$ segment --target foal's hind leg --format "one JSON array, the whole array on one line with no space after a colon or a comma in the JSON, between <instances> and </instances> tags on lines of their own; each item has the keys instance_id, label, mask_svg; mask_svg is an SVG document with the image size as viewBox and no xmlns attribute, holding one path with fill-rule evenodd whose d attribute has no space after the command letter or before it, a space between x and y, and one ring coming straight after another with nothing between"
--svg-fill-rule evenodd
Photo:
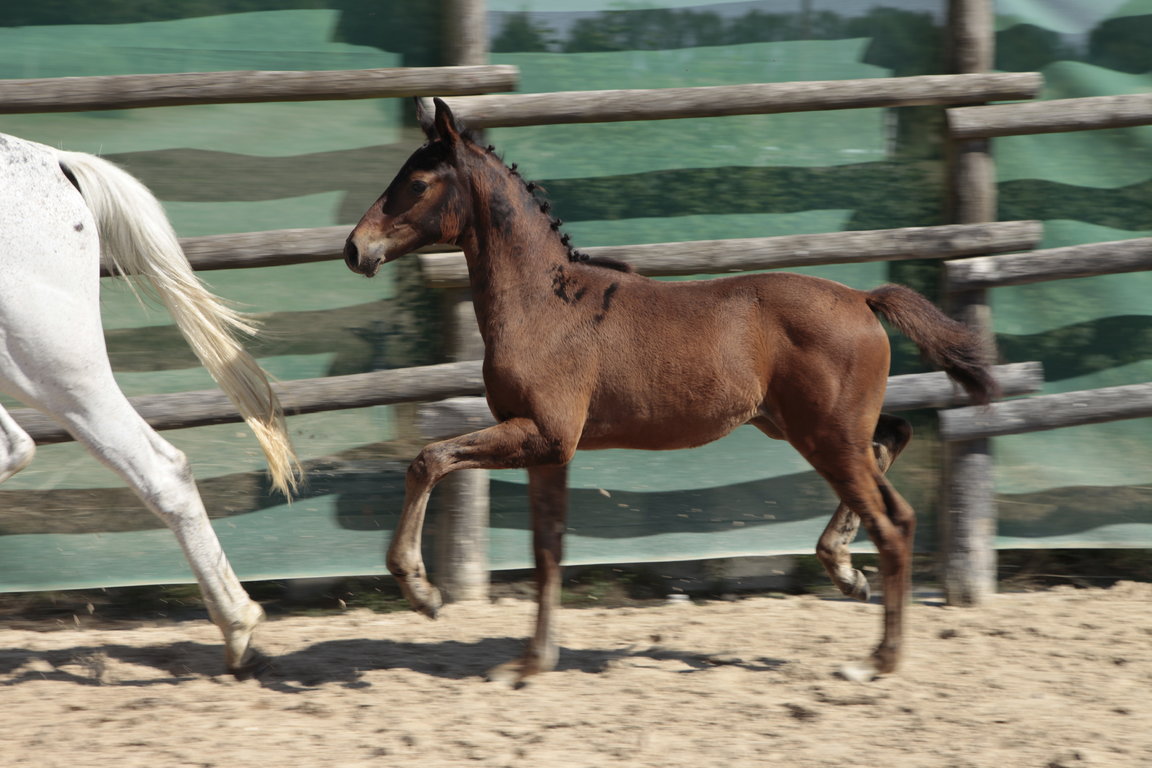
<instances>
[{"instance_id":1,"label":"foal's hind leg","mask_svg":"<svg viewBox=\"0 0 1152 768\"><path fill-rule=\"evenodd\" d=\"M874 458L868 426L857 417L846 415L866 412L865 408L840 408L833 413L817 403L795 399L787 409L780 409L784 432L790 442L829 483L845 507L859 516L878 552L883 591L884 618L882 639L866 665L845 667L844 674L854 679L869 679L875 675L893 671L898 664L901 650L904 607L910 586L910 556L916 518L911 507L888 482Z\"/></svg>"},{"instance_id":2,"label":"foal's hind leg","mask_svg":"<svg viewBox=\"0 0 1152 768\"><path fill-rule=\"evenodd\" d=\"M842 670L851 679L866 680L876 675L893 672L898 664L901 652L904 608L910 588L910 562L915 523L914 511L879 470L872 458L862 452L855 456L844 454L837 458L816 454L808 456L814 467L827 479L846 506L858 514L877 550L883 591L883 636L866 666L851 665Z\"/></svg>"},{"instance_id":3,"label":"foal's hind leg","mask_svg":"<svg viewBox=\"0 0 1152 768\"><path fill-rule=\"evenodd\" d=\"M860 522L860 517L841 501L818 542L816 553L833 582L845 595L864 602L869 601L870 591L867 579L861 571L852 567L849 546L855 538ZM910 441L912 433L910 424L901 418L881 413L873 436L872 447L877 464L881 472L886 472Z\"/></svg>"}]
</instances>

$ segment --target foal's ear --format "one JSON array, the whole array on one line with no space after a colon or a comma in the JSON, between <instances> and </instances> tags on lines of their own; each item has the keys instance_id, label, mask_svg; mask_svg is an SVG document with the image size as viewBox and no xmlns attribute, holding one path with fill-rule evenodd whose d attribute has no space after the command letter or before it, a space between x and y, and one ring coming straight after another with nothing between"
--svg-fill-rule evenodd
<instances>
[{"instance_id":1,"label":"foal's ear","mask_svg":"<svg viewBox=\"0 0 1152 768\"><path fill-rule=\"evenodd\" d=\"M437 139L433 116L425 109L423 99L418 96L414 98L416 115L418 123L428 139L431 141Z\"/></svg>"},{"instance_id":2,"label":"foal's ear","mask_svg":"<svg viewBox=\"0 0 1152 768\"><path fill-rule=\"evenodd\" d=\"M436 110L434 121L434 131L441 140L450 145L457 143L460 139L460 131L457 125L453 114L447 104L436 96L433 100Z\"/></svg>"}]
</instances>

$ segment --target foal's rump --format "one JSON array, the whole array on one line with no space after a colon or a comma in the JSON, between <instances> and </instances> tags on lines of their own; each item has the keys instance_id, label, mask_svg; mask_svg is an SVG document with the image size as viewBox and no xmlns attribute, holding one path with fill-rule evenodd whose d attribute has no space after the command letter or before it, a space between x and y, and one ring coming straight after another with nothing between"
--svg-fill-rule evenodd
<instances>
[{"instance_id":1,"label":"foal's rump","mask_svg":"<svg viewBox=\"0 0 1152 768\"><path fill-rule=\"evenodd\" d=\"M762 299L771 318L770 325L779 328L785 341L799 348L825 348L832 354L837 346L844 355L844 345L865 344L878 337L877 329L884 335L874 316L880 316L917 345L928 363L945 372L966 390L973 402L986 405L999 391L988 367L990 352L977 335L965 325L948 317L924 296L905 286L887 283L869 291L862 291L825 279L792 273L762 274ZM883 345L886 352L888 346L886 338Z\"/></svg>"}]
</instances>

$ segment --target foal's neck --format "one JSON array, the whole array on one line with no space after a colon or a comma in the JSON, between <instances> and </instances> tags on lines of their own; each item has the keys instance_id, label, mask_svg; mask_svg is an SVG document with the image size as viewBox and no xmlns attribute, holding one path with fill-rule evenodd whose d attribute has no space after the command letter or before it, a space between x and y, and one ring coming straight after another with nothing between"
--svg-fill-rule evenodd
<instances>
[{"instance_id":1,"label":"foal's neck","mask_svg":"<svg viewBox=\"0 0 1152 768\"><path fill-rule=\"evenodd\" d=\"M547 205L538 200L521 177L490 152L471 158L475 166L468 176L471 201L471 226L458 241L467 258L474 301L482 332L487 339L490 324L502 313L529 311L541 296L550 291L557 268L569 264L570 249L561 239L558 222L547 213Z\"/></svg>"},{"instance_id":2,"label":"foal's neck","mask_svg":"<svg viewBox=\"0 0 1152 768\"><path fill-rule=\"evenodd\" d=\"M567 260L568 251L558 231L559 223L548 214L548 204L537 199L529 185L515 170L504 165L495 154L478 150L481 154L473 159L475 167L469 177L472 212L472 230L476 240L476 250L470 257L478 267L490 262L497 268L505 266L499 262L511 254L521 269L546 264L562 263Z\"/></svg>"}]
</instances>

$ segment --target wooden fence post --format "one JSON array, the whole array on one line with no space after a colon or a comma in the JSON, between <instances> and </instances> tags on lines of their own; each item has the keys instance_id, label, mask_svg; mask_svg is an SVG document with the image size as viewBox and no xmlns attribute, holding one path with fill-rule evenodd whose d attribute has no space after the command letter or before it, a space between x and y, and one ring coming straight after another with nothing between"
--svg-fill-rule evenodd
<instances>
[{"instance_id":1,"label":"wooden fence post","mask_svg":"<svg viewBox=\"0 0 1152 768\"><path fill-rule=\"evenodd\" d=\"M943 444L943 470L939 527L941 532L939 570L948 605L977 605L996 591L995 517L994 470L989 439L983 438ZM978 223L997 219L995 167L987 138L952 142L952 198L956 223ZM994 33L992 0L950 0L949 12L955 73L970 74L990 71L994 62ZM976 330L992 350L994 338L986 291L978 288L950 296L952 313Z\"/></svg>"},{"instance_id":2,"label":"wooden fence post","mask_svg":"<svg viewBox=\"0 0 1152 768\"><path fill-rule=\"evenodd\" d=\"M489 472L485 470L465 470L452 473L439 484L435 498L437 519L435 553L435 568L439 585L450 601L487 600L489 592ZM445 15L445 56L447 64L456 66L488 63L486 8L483 0L447 0L442 4ZM453 362L483 358L484 353L468 289L451 289L444 292L450 357Z\"/></svg>"},{"instance_id":3,"label":"wooden fence post","mask_svg":"<svg viewBox=\"0 0 1152 768\"><path fill-rule=\"evenodd\" d=\"M442 4L445 25L444 54L447 66L457 66L487 65L489 52L488 41L487 12L485 0L447 0Z\"/></svg>"}]
</instances>

